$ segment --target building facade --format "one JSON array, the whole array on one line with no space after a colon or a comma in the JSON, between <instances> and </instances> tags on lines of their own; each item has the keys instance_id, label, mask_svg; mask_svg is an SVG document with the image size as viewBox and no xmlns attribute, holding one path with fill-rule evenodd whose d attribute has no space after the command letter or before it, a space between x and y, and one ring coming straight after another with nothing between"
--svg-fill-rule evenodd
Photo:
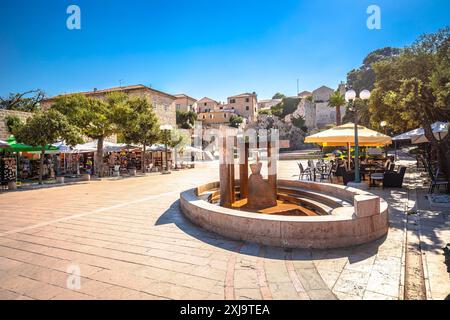
<instances>
[{"instance_id":1,"label":"building facade","mask_svg":"<svg viewBox=\"0 0 450 320\"><path fill-rule=\"evenodd\" d=\"M251 93L245 93L233 96L227 97L227 103L224 109L229 109L234 110L236 114L246 119L250 123L256 121L257 116L258 106L257 96L255 92Z\"/></svg>"},{"instance_id":2,"label":"building facade","mask_svg":"<svg viewBox=\"0 0 450 320\"><path fill-rule=\"evenodd\" d=\"M205 97L197 101L197 113L202 113L214 111L219 109L219 102L207 97Z\"/></svg>"},{"instance_id":3,"label":"building facade","mask_svg":"<svg viewBox=\"0 0 450 320\"><path fill-rule=\"evenodd\" d=\"M213 111L206 112L200 113L198 115L198 121L201 121L203 124L211 126L228 125L230 122L230 118L235 114L234 110L215 110Z\"/></svg>"},{"instance_id":4,"label":"building facade","mask_svg":"<svg viewBox=\"0 0 450 320\"><path fill-rule=\"evenodd\" d=\"M94 89L93 91L77 93L90 97L93 97L101 99L105 98L107 94L114 92L122 92L127 94L131 97L136 97L145 98L153 107L160 124L169 124L176 128L176 119L175 102L177 98L170 94L142 85L134 85L128 86L118 87L100 90ZM54 103L56 99L63 95L59 95L42 101L40 106L44 109L49 108Z\"/></svg>"},{"instance_id":5,"label":"building facade","mask_svg":"<svg viewBox=\"0 0 450 320\"><path fill-rule=\"evenodd\" d=\"M185 112L193 111L196 112L197 110L197 101L196 99L186 95L187 94L175 94L177 95L173 95L176 97L175 104L176 111L180 111Z\"/></svg>"}]
</instances>

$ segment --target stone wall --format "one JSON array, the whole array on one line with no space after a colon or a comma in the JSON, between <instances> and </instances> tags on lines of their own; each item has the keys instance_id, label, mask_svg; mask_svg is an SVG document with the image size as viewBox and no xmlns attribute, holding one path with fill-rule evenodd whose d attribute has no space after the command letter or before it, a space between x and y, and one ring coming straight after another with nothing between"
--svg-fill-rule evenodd
<instances>
[{"instance_id":1,"label":"stone wall","mask_svg":"<svg viewBox=\"0 0 450 320\"><path fill-rule=\"evenodd\" d=\"M31 116L31 113L11 110L6 110L0 109L0 139L4 140L8 138L11 134L8 130L5 121L8 116L16 116L23 121L26 121L27 118Z\"/></svg>"}]
</instances>

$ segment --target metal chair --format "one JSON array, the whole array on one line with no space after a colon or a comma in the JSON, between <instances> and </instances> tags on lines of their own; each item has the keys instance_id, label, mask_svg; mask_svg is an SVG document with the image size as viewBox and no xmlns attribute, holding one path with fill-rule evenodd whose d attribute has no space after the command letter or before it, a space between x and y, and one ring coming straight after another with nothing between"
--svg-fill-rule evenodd
<instances>
[{"instance_id":1,"label":"metal chair","mask_svg":"<svg viewBox=\"0 0 450 320\"><path fill-rule=\"evenodd\" d=\"M436 171L436 173L437 174L433 175L431 168L429 168L429 172L431 180L430 186L428 192L428 194L430 194L434 193L434 190L436 187L437 186L438 191L440 187L442 184L448 188L448 186L449 182L443 179L439 178L439 167Z\"/></svg>"},{"instance_id":2,"label":"metal chair","mask_svg":"<svg viewBox=\"0 0 450 320\"><path fill-rule=\"evenodd\" d=\"M299 180L302 180L305 175L308 178L310 178L311 173L310 172L310 168L304 169L303 165L301 164L303 163L298 162L299 169L300 171L299 176Z\"/></svg>"}]
</instances>

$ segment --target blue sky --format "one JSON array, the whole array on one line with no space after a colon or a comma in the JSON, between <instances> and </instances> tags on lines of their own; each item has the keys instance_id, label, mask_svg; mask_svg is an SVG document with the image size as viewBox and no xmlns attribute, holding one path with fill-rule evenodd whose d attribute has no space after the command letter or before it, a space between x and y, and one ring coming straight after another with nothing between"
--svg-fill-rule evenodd
<instances>
[{"instance_id":1,"label":"blue sky","mask_svg":"<svg viewBox=\"0 0 450 320\"><path fill-rule=\"evenodd\" d=\"M43 89L48 95L130 84L144 84L171 93L186 93L197 98L207 96L223 101L229 95L256 90L260 99L271 97L277 91L293 96L296 92L296 79L300 78L300 90L311 90L323 84L335 88L351 69L359 66L366 54L375 49L386 46L403 46L409 44L420 34L433 31L450 24L450 1L446 0L353 0L317 1L287 0L270 1L258 0L126 0L56 0L22 1L14 0L0 0L0 95L37 88ZM81 30L68 30L66 26L67 6L75 4L81 8ZM366 27L367 7L376 3L381 9L381 30L370 30Z\"/></svg>"}]
</instances>

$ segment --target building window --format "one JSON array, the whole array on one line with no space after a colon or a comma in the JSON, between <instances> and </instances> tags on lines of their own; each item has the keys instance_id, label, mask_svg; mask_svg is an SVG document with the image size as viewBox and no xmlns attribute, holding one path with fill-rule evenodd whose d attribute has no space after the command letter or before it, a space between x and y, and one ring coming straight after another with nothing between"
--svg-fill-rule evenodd
<instances>
[{"instance_id":1,"label":"building window","mask_svg":"<svg viewBox=\"0 0 450 320\"><path fill-rule=\"evenodd\" d=\"M204 106L207 106L207 102L206 103L205 101Z\"/></svg>"},{"instance_id":2,"label":"building window","mask_svg":"<svg viewBox=\"0 0 450 320\"><path fill-rule=\"evenodd\" d=\"M224 115L224 118L228 117L227 116L226 112Z\"/></svg>"},{"instance_id":3,"label":"building window","mask_svg":"<svg viewBox=\"0 0 450 320\"><path fill-rule=\"evenodd\" d=\"M235 103L235 99L230 99L230 103Z\"/></svg>"},{"instance_id":4,"label":"building window","mask_svg":"<svg viewBox=\"0 0 450 320\"><path fill-rule=\"evenodd\" d=\"M246 110L248 111L249 110L249 106L246 106Z\"/></svg>"},{"instance_id":5,"label":"building window","mask_svg":"<svg viewBox=\"0 0 450 320\"><path fill-rule=\"evenodd\" d=\"M164 111L168 111L168 107L169 108L168 104L164 104Z\"/></svg>"},{"instance_id":6,"label":"building window","mask_svg":"<svg viewBox=\"0 0 450 320\"><path fill-rule=\"evenodd\" d=\"M248 102L249 102L249 98L246 98L245 101Z\"/></svg>"},{"instance_id":7,"label":"building window","mask_svg":"<svg viewBox=\"0 0 450 320\"><path fill-rule=\"evenodd\" d=\"M211 119L213 119L213 115L211 113L210 118Z\"/></svg>"},{"instance_id":8,"label":"building window","mask_svg":"<svg viewBox=\"0 0 450 320\"><path fill-rule=\"evenodd\" d=\"M176 104L176 109L179 110L180 110L181 106L180 104Z\"/></svg>"}]
</instances>

